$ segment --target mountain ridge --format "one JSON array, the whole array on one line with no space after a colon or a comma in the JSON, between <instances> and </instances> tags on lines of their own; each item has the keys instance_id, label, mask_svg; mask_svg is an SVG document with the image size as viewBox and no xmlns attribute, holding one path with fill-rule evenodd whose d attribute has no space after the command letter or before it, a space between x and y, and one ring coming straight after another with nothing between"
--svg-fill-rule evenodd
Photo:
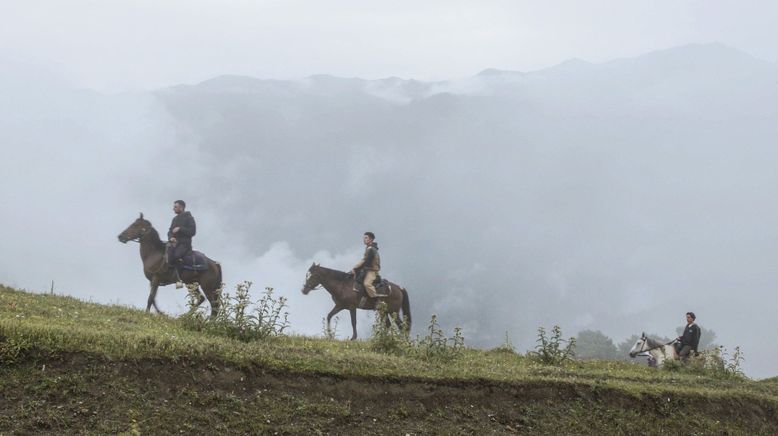
<instances>
[{"instance_id":1,"label":"mountain ridge","mask_svg":"<svg viewBox=\"0 0 778 436\"><path fill-rule=\"evenodd\" d=\"M778 68L778 64L758 58L740 49L718 42L694 43L646 52L637 56L618 58L602 62L592 62L577 58L571 58L550 66L535 70L525 71L508 70L492 67L488 67L473 75L458 81L464 81L482 78L498 78L525 79L555 73L573 74L585 70L645 64L658 61L671 61L686 65L693 63L705 64L715 57L724 58L733 62L738 61L771 68ZM213 90L222 87L233 88L237 85L244 85L248 90L259 85L272 84L286 86L293 84L315 83L336 83L400 85L413 83L429 86L453 83L459 80L450 80L426 81L413 78L402 78L395 76L373 79L368 79L357 77L345 77L324 73L319 73L295 79L260 78L248 75L226 74L215 76L192 85L174 85L160 89L179 88L205 88Z\"/></svg>"}]
</instances>

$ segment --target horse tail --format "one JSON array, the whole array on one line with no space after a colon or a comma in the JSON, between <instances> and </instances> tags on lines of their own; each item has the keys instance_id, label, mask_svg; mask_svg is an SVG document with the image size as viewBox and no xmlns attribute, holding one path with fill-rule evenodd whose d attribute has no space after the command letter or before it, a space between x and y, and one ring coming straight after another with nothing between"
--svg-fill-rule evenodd
<instances>
[{"instance_id":1,"label":"horse tail","mask_svg":"<svg viewBox=\"0 0 778 436\"><path fill-rule=\"evenodd\" d=\"M409 297L407 292L405 288L400 288L402 292L403 296L402 307L402 315L405 323L405 328L409 334L410 333L411 325L411 317Z\"/></svg>"},{"instance_id":2,"label":"horse tail","mask_svg":"<svg viewBox=\"0 0 778 436\"><path fill-rule=\"evenodd\" d=\"M217 271L217 283L218 283L217 287L220 288L223 286L222 268L220 263L219 262L215 262L216 267Z\"/></svg>"}]
</instances>

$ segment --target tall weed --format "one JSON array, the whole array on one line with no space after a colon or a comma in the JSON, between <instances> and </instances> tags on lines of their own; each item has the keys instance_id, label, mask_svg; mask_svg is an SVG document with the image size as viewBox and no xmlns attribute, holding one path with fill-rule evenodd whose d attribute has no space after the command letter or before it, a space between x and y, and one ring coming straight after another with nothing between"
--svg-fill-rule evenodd
<instances>
[{"instance_id":1,"label":"tall weed","mask_svg":"<svg viewBox=\"0 0 778 436\"><path fill-rule=\"evenodd\" d=\"M408 324L400 323L397 319L391 320L394 322L386 323L388 312L384 303L379 303L373 325L373 334L370 344L371 350L388 354L402 355L428 361L445 361L457 358L462 355L465 344L461 328L455 327L453 337L447 337L440 326L436 315L432 315L425 336L413 339L409 338L409 332L400 327Z\"/></svg>"},{"instance_id":2,"label":"tall weed","mask_svg":"<svg viewBox=\"0 0 778 436\"><path fill-rule=\"evenodd\" d=\"M374 351L389 354L396 354L398 355L405 354L408 348L412 346L407 334L399 327L397 322L386 322L389 318L389 312L384 302L379 302L376 308L374 321L372 327L372 336L370 342L370 349Z\"/></svg>"},{"instance_id":3,"label":"tall weed","mask_svg":"<svg viewBox=\"0 0 778 436\"><path fill-rule=\"evenodd\" d=\"M249 291L252 283L247 280L236 285L236 291L234 297L225 291L219 294L219 311L215 318L208 318L202 309L196 305L201 299L196 285L188 286L189 290L188 303L190 309L188 313L181 317L181 321L184 326L190 329L228 337L244 341L259 340L275 336L282 336L289 327L288 312L284 311L287 306L285 297L276 298L273 294L273 288L266 288L262 295L256 302L252 302Z\"/></svg>"},{"instance_id":4,"label":"tall weed","mask_svg":"<svg viewBox=\"0 0 778 436\"><path fill-rule=\"evenodd\" d=\"M331 324L328 325L326 318L322 318L322 330L323 336L327 339L332 340L336 340L337 325L338 327L339 317L335 316L332 320Z\"/></svg>"},{"instance_id":5,"label":"tall weed","mask_svg":"<svg viewBox=\"0 0 778 436\"><path fill-rule=\"evenodd\" d=\"M537 344L534 351L531 351L527 354L532 358L543 364L550 365L560 365L572 359L575 354L576 339L573 336L566 340L562 338L562 332L560 326L556 325L552 328L551 336L548 336L544 327L538 327L538 335Z\"/></svg>"}]
</instances>

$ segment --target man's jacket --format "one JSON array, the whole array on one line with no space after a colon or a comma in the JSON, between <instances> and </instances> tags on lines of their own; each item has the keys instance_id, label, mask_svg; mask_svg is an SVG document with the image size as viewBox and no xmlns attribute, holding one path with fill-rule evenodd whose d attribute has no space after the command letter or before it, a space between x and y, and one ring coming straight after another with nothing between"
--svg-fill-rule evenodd
<instances>
[{"instance_id":1,"label":"man's jacket","mask_svg":"<svg viewBox=\"0 0 778 436\"><path fill-rule=\"evenodd\" d=\"M191 246L192 237L196 235L196 224L193 217L189 211L185 211L173 217L168 234L168 239L174 236L179 244L186 244ZM173 234L173 229L176 227L180 227L177 233Z\"/></svg>"},{"instance_id":2,"label":"man's jacket","mask_svg":"<svg viewBox=\"0 0 778 436\"><path fill-rule=\"evenodd\" d=\"M367 246L362 260L357 263L354 268L356 270L363 268L367 270L376 271L380 271L380 257L378 251L378 246L376 242L374 242Z\"/></svg>"},{"instance_id":3,"label":"man's jacket","mask_svg":"<svg viewBox=\"0 0 778 436\"><path fill-rule=\"evenodd\" d=\"M681 337L681 345L688 345L695 351L697 351L698 346L701 334L700 327L695 323L686 326L683 333Z\"/></svg>"}]
</instances>

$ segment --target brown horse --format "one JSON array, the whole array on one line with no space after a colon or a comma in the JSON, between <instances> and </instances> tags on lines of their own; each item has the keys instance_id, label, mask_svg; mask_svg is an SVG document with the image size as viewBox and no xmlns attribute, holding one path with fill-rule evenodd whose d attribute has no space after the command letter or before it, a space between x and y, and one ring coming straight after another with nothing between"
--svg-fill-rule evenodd
<instances>
[{"instance_id":1,"label":"brown horse","mask_svg":"<svg viewBox=\"0 0 778 436\"><path fill-rule=\"evenodd\" d=\"M140 242L140 252L145 276L150 281L150 293L147 303L146 311L149 312L152 304L157 312L161 313L155 301L156 294L159 286L165 286L176 282L175 270L167 265L165 258L166 245L160 238L159 234L153 227L149 221L144 219L142 213L131 225L118 236L119 241L123 243L130 241ZM208 266L207 271L196 271L182 270L180 276L181 280L188 285L197 282L202 289L202 293L198 292L199 297L198 306L207 298L211 306L211 317L215 316L218 311L220 290L222 285L222 273L221 264L207 258Z\"/></svg>"},{"instance_id":2,"label":"brown horse","mask_svg":"<svg viewBox=\"0 0 778 436\"><path fill-rule=\"evenodd\" d=\"M388 312L387 324L391 318L404 321L403 330L409 333L411 324L411 317L409 299L406 289L390 282L390 292L387 298L369 299L365 307L358 307L360 298L354 290L354 275L320 266L314 263L308 270L306 281L301 292L306 295L320 285L330 293L335 305L327 316L327 328L330 329L330 321L333 316L344 309L349 309L353 333L351 340L355 340L357 336L356 325L356 309L376 310L376 304L380 301L385 301ZM402 310L403 318L398 317L401 308Z\"/></svg>"}]
</instances>

